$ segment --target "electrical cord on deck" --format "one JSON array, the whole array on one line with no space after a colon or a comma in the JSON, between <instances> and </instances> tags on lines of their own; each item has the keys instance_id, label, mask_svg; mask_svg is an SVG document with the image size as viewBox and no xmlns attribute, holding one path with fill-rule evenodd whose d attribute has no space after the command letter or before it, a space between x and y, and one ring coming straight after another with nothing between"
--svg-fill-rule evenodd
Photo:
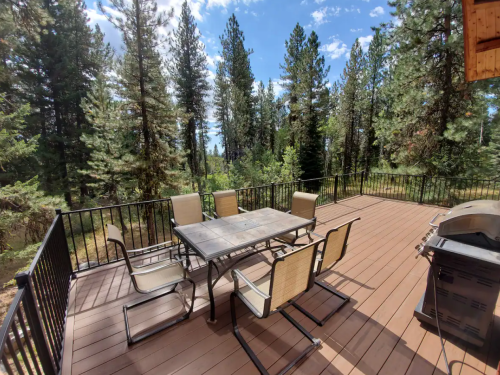
<instances>
[{"instance_id":1,"label":"electrical cord on deck","mask_svg":"<svg viewBox=\"0 0 500 375\"><path fill-rule=\"evenodd\" d=\"M452 375L450 370L449 365L446 354L444 344L441 333L439 320L439 316L437 299L436 280L436 276L434 270L434 268L430 259L429 258L428 254L422 254L423 257L426 258L429 263L433 278L434 293L435 307L436 319L436 323L437 327L444 358L445 363L447 372L448 375Z\"/></svg>"}]
</instances>

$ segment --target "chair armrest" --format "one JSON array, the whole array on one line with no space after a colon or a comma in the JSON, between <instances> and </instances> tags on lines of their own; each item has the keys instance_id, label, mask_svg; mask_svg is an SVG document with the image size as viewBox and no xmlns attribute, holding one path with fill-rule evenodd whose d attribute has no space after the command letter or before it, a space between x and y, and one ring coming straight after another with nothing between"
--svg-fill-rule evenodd
<instances>
[{"instance_id":1,"label":"chair armrest","mask_svg":"<svg viewBox=\"0 0 500 375\"><path fill-rule=\"evenodd\" d=\"M296 249L294 247L290 245L285 243L284 245L283 243L283 247L285 247L290 250L293 251ZM286 253L285 249L282 249L282 250L286 255Z\"/></svg>"},{"instance_id":2,"label":"chair armrest","mask_svg":"<svg viewBox=\"0 0 500 375\"><path fill-rule=\"evenodd\" d=\"M125 251L128 253L134 253L143 251L147 251L148 250L156 247L165 245L169 243L173 243L173 241L167 241L162 243L154 245L153 245L146 247L138 249L128 250Z\"/></svg>"},{"instance_id":3,"label":"chair armrest","mask_svg":"<svg viewBox=\"0 0 500 375\"><path fill-rule=\"evenodd\" d=\"M289 210L284 213L291 214L291 210Z\"/></svg>"},{"instance_id":4,"label":"chair armrest","mask_svg":"<svg viewBox=\"0 0 500 375\"><path fill-rule=\"evenodd\" d=\"M239 284L237 280L241 279L257 294L261 297L265 299L270 298L270 296L266 294L256 287L241 271L237 269L233 269L231 272L235 283L235 291L239 290Z\"/></svg>"},{"instance_id":5,"label":"chair armrest","mask_svg":"<svg viewBox=\"0 0 500 375\"><path fill-rule=\"evenodd\" d=\"M311 234L322 239L325 239L325 237L321 235L311 231L310 234Z\"/></svg>"},{"instance_id":6,"label":"chair armrest","mask_svg":"<svg viewBox=\"0 0 500 375\"><path fill-rule=\"evenodd\" d=\"M180 225L176 222L174 218L171 218L171 222L174 227L176 227Z\"/></svg>"},{"instance_id":7,"label":"chair armrest","mask_svg":"<svg viewBox=\"0 0 500 375\"><path fill-rule=\"evenodd\" d=\"M184 261L182 260L176 260L164 265L159 266L154 268L143 271L135 272L131 273L130 276L134 276L147 274L158 271L162 269L169 268L175 266L180 263Z\"/></svg>"},{"instance_id":8,"label":"chair armrest","mask_svg":"<svg viewBox=\"0 0 500 375\"><path fill-rule=\"evenodd\" d=\"M249 212L249 211L242 208L243 207L238 207L238 210L241 212L247 212L245 213Z\"/></svg>"},{"instance_id":9,"label":"chair armrest","mask_svg":"<svg viewBox=\"0 0 500 375\"><path fill-rule=\"evenodd\" d=\"M208 215L207 213L203 212L202 213L204 217L209 219L210 220L215 220L215 218Z\"/></svg>"}]
</instances>

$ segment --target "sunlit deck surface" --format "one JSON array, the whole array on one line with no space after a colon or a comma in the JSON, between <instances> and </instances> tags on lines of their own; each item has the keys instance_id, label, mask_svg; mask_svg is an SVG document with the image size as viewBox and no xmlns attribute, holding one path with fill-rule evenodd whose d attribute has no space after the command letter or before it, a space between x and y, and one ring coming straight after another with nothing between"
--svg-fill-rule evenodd
<instances>
[{"instance_id":1,"label":"sunlit deck surface","mask_svg":"<svg viewBox=\"0 0 500 375\"><path fill-rule=\"evenodd\" d=\"M429 229L428 221L437 213L446 209L363 196L320 207L317 211L318 223L316 233L325 234L331 228L359 215L362 220L354 224L349 241L348 253L336 268L322 276L324 280L351 298L350 302L321 328L290 306L286 309L323 343L291 372L299 374L444 374L445 368L439 340L434 328L422 324L413 317L413 311L425 289L428 264L424 258L415 259L415 247ZM217 325L207 325L208 307L206 281L206 267L194 260L192 276L198 284L195 311L189 320L132 346L127 346L122 305L144 297L134 291L124 264L120 262L80 274L72 287L71 313L68 322L63 374L254 374L258 372L231 332L228 295L234 288L229 276L218 283L215 290ZM245 338L271 373L276 373L308 343L279 313L261 321L239 302L238 322ZM484 347L478 348L446 335L445 347L453 374L495 374L500 355L500 308L497 308L490 339ZM133 334L179 313L180 300L172 295L157 300L130 312ZM325 315L340 300L316 286L300 299L301 305L319 316ZM269 271L270 254L263 253L238 264L239 268L253 280Z\"/></svg>"}]
</instances>

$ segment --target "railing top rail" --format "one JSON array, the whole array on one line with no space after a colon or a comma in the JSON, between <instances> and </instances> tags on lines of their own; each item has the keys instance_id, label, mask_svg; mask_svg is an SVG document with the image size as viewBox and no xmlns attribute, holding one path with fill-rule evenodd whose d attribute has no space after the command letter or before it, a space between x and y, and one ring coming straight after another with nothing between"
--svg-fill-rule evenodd
<instances>
[{"instance_id":1,"label":"railing top rail","mask_svg":"<svg viewBox=\"0 0 500 375\"><path fill-rule=\"evenodd\" d=\"M4 348L12 323L15 318L21 302L23 297L24 297L25 291L24 287L20 287L17 291L5 317L4 321L0 327L0 352Z\"/></svg>"},{"instance_id":2,"label":"railing top rail","mask_svg":"<svg viewBox=\"0 0 500 375\"><path fill-rule=\"evenodd\" d=\"M31 263L29 270L29 274L31 275L34 271L35 267L37 266L38 262L51 235L59 219L60 214L57 214L47 232L41 244L38 249L36 254Z\"/></svg>"}]
</instances>

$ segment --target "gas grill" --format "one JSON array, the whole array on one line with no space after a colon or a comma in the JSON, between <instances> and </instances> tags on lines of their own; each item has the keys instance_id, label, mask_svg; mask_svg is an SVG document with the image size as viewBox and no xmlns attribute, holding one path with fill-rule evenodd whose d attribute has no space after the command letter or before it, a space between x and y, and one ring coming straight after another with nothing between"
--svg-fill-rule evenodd
<instances>
[{"instance_id":1,"label":"gas grill","mask_svg":"<svg viewBox=\"0 0 500 375\"><path fill-rule=\"evenodd\" d=\"M439 214L430 223L433 228L424 239L425 243L420 247L420 253L427 254L433 252L431 263L436 277L436 289L439 321L441 329L477 346L483 346L493 317L500 288L500 202L484 200L470 202L456 206L446 214ZM415 310L414 315L421 321L436 325L436 315L432 269L429 269L426 290ZM444 216L439 225L433 224L438 216Z\"/></svg>"}]
</instances>

